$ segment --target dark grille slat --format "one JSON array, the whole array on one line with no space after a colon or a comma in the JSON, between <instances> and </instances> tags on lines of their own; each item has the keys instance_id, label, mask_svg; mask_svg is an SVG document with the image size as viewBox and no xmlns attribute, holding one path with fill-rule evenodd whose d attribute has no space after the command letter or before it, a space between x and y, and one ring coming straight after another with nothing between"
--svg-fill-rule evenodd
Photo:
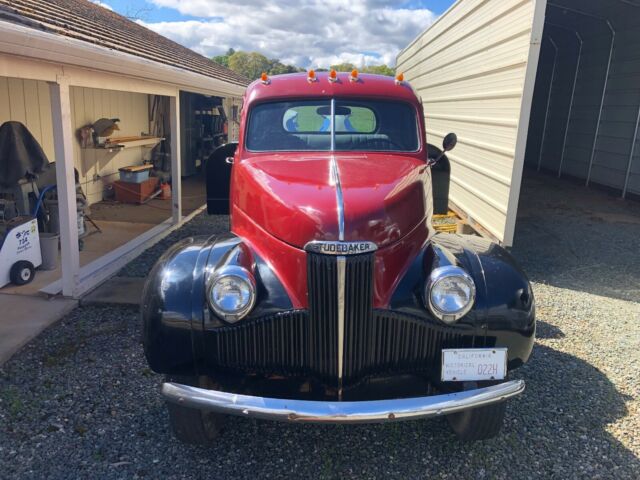
<instances>
[{"instance_id":1,"label":"dark grille slat","mask_svg":"<svg viewBox=\"0 0 640 480\"><path fill-rule=\"evenodd\" d=\"M337 378L338 372L337 350L338 342L337 264L335 257L309 254L307 263L308 275L309 321L310 331L308 346L311 358L311 366L327 380L334 382Z\"/></svg>"},{"instance_id":2,"label":"dark grille slat","mask_svg":"<svg viewBox=\"0 0 640 480\"><path fill-rule=\"evenodd\" d=\"M345 352L344 381L348 382L352 377L361 373L371 365L367 361L370 355L372 333L373 273L373 265L374 255L359 255L346 257L345 284L346 282L345 301Z\"/></svg>"}]
</instances>

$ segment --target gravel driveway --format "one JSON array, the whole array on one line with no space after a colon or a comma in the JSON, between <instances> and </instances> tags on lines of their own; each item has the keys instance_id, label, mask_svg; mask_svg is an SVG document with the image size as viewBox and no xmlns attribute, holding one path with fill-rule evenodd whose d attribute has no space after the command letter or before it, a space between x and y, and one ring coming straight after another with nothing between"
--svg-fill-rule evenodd
<instances>
[{"instance_id":1,"label":"gravel driveway","mask_svg":"<svg viewBox=\"0 0 640 480\"><path fill-rule=\"evenodd\" d=\"M569 289L534 281L539 321L538 337L531 362L514 373L527 381L527 392L509 403L506 425L500 437L483 443L463 444L454 439L444 419L381 425L337 426L289 425L231 417L220 443L212 448L185 446L173 439L159 394L161 378L148 370L139 341L140 322L134 308L94 306L80 307L39 337L2 368L0 382L0 477L5 478L468 478L640 478L640 302L599 296L594 288ZM224 226L225 219L200 217L187 227L191 232ZM145 273L157 253L149 254L133 262L124 272L134 276ZM554 262L553 257L542 255L538 246L537 262ZM640 252L628 262L640 263Z\"/></svg>"}]
</instances>

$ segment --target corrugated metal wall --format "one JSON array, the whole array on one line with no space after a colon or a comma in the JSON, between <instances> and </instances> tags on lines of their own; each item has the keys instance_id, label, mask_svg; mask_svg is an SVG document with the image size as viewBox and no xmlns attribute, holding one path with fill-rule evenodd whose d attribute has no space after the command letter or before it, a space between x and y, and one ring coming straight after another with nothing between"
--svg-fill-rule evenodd
<instances>
[{"instance_id":1,"label":"corrugated metal wall","mask_svg":"<svg viewBox=\"0 0 640 480\"><path fill-rule=\"evenodd\" d=\"M438 146L449 131L457 133L459 141L455 150L447 155L451 162L450 200L499 240L509 244L513 234L513 225L509 225L509 213L516 211L523 158L524 146L518 147L518 141L526 142L526 134L519 136L518 125L528 122L528 113L527 72L535 72L542 20L533 21L543 12L544 1L526 0L462 0L457 2L433 25L398 55L397 66L421 97L424 102L428 142ZM532 90L534 81L532 77L529 81Z\"/></svg>"},{"instance_id":2,"label":"corrugated metal wall","mask_svg":"<svg viewBox=\"0 0 640 480\"><path fill-rule=\"evenodd\" d=\"M526 158L527 165L537 168L539 162L542 169L587 181L591 161L590 183L610 187L621 192L630 166L627 193L640 194L640 139L636 139L635 153L631 165L630 158L640 105L640 9L621 2L599 1L589 5L599 5L603 10L585 10L586 4L577 1L563 0L561 5L576 11L566 11L556 7L548 7L543 44L530 124L530 132ZM549 104L549 112L542 156L539 155L554 57L551 39L557 44L558 51L555 76ZM606 23L608 19L615 32L615 41L595 149L593 149L611 45L612 35ZM578 57L578 42L573 31L577 31L583 41L577 78L575 76ZM569 119L570 91L575 78L576 82L574 103ZM563 159L563 141L566 130L566 142ZM586 16L578 11L600 17Z\"/></svg>"}]
</instances>

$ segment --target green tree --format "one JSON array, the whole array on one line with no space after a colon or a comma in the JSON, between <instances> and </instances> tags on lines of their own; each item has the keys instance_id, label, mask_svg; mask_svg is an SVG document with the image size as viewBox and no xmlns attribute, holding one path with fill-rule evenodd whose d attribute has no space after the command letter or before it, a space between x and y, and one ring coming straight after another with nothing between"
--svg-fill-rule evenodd
<instances>
[{"instance_id":1,"label":"green tree","mask_svg":"<svg viewBox=\"0 0 640 480\"><path fill-rule=\"evenodd\" d=\"M229 68L234 71L252 80L259 78L263 72L268 72L271 66L270 60L265 56L257 52L250 52L238 51L229 57Z\"/></svg>"},{"instance_id":2,"label":"green tree","mask_svg":"<svg viewBox=\"0 0 640 480\"><path fill-rule=\"evenodd\" d=\"M232 47L223 55L219 55L212 58L212 60L252 80L259 78L263 72L273 75L285 74L306 71L306 69L295 66L282 63L279 59L275 58L269 59L265 55L255 52L235 51ZM358 68L353 63L347 62L333 65L330 68L340 72L350 72L356 68L363 73L369 73L392 76L396 75L394 69L386 65L375 65ZM325 72L329 69L321 68L316 68L316 72Z\"/></svg>"},{"instance_id":3,"label":"green tree","mask_svg":"<svg viewBox=\"0 0 640 480\"><path fill-rule=\"evenodd\" d=\"M279 59L270 59L271 65L267 72L268 74L273 75L285 74L298 72L302 70L295 66L285 64L281 63Z\"/></svg>"},{"instance_id":4,"label":"green tree","mask_svg":"<svg viewBox=\"0 0 640 480\"><path fill-rule=\"evenodd\" d=\"M394 69L386 65L371 65L373 66L368 66L363 69L363 73L367 73L383 75L390 76L395 76L395 72Z\"/></svg>"},{"instance_id":5,"label":"green tree","mask_svg":"<svg viewBox=\"0 0 640 480\"><path fill-rule=\"evenodd\" d=\"M334 65L333 66L332 64L330 68L337 71L338 72L350 72L357 68L352 63L346 62L338 64Z\"/></svg>"},{"instance_id":6,"label":"green tree","mask_svg":"<svg viewBox=\"0 0 640 480\"><path fill-rule=\"evenodd\" d=\"M362 73L367 73L383 75L390 76L394 76L396 72L392 68L386 65L375 65L367 66L360 68L356 67L353 63L346 62L330 66L330 68L340 72L350 72L355 69L359 70Z\"/></svg>"},{"instance_id":7,"label":"green tree","mask_svg":"<svg viewBox=\"0 0 640 480\"><path fill-rule=\"evenodd\" d=\"M223 55L220 55L212 57L213 61L228 68L229 66L229 57L235 53L235 51L233 48L229 48L227 52Z\"/></svg>"}]
</instances>

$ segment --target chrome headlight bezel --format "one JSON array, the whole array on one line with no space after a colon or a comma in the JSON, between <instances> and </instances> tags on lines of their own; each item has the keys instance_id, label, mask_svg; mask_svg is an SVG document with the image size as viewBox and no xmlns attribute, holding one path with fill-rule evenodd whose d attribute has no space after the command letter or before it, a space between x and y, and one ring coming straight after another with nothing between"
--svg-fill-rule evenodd
<instances>
[{"instance_id":1,"label":"chrome headlight bezel","mask_svg":"<svg viewBox=\"0 0 640 480\"><path fill-rule=\"evenodd\" d=\"M473 278L462 268L452 265L435 268L431 273L425 285L424 294L424 300L425 304L433 315L441 321L448 324L452 324L456 322L470 311L473 307L475 303L476 293L476 287ZM455 311L442 311L434 302L432 296L433 290L436 285L443 280L454 277L463 282L468 286L470 291L469 300L463 307Z\"/></svg>"},{"instance_id":2,"label":"chrome headlight bezel","mask_svg":"<svg viewBox=\"0 0 640 480\"><path fill-rule=\"evenodd\" d=\"M233 265L223 267L213 272L208 280L206 291L207 303L217 316L229 323L234 323L239 321L246 317L253 309L256 302L257 290L254 276L246 269L240 266ZM216 304L212 295L212 291L215 285L223 279L233 279L244 284L249 287L250 296L247 304L240 309L233 311L223 310L220 305Z\"/></svg>"}]
</instances>

